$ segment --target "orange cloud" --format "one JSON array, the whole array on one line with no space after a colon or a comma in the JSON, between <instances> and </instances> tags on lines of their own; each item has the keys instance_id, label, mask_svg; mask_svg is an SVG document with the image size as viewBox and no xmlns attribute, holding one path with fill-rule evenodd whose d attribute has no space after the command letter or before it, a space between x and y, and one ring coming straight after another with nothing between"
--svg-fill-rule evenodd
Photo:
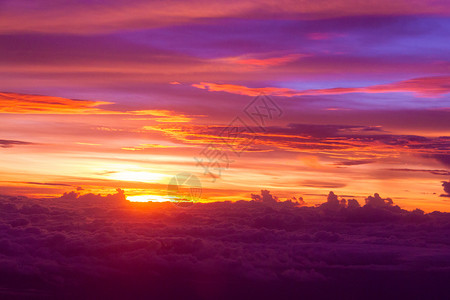
<instances>
[{"instance_id":1,"label":"orange cloud","mask_svg":"<svg viewBox=\"0 0 450 300\"><path fill-rule=\"evenodd\" d=\"M21 114L104 114L108 113L109 114L114 113L97 108L97 106L111 104L110 102L95 101L87 100L76 100L58 97L12 93L1 92L0 95L0 113Z\"/></svg>"},{"instance_id":2,"label":"orange cloud","mask_svg":"<svg viewBox=\"0 0 450 300\"><path fill-rule=\"evenodd\" d=\"M450 82L450 76L438 76L434 77L430 77L418 78L387 84L358 88L335 88L323 89L297 90L286 88L269 87L259 88L251 88L241 85L225 84L221 84L202 82L199 84L191 84L194 87L211 91L222 91L230 93L251 96L256 96L262 93L267 95L291 97L293 96L312 95L328 95L352 93L377 93L400 92L410 92L422 97L432 97L441 95L450 92L450 87L447 82Z\"/></svg>"},{"instance_id":3,"label":"orange cloud","mask_svg":"<svg viewBox=\"0 0 450 300\"><path fill-rule=\"evenodd\" d=\"M246 65L261 67L273 66L285 64L296 60L302 57L303 57L307 55L297 54L289 54L291 55L287 55L279 57L264 58L260 59L256 58L248 58L238 57L228 58L222 59L222 61L239 64Z\"/></svg>"},{"instance_id":4,"label":"orange cloud","mask_svg":"<svg viewBox=\"0 0 450 300\"><path fill-rule=\"evenodd\" d=\"M230 93L251 96L256 96L262 93L267 95L284 96L290 97L296 95L296 91L288 88L264 87L266 88L250 88L245 86L229 84L220 84L204 82L199 83L201 84L192 84L192 86L198 88L202 89L206 89L210 91L222 91Z\"/></svg>"},{"instance_id":5,"label":"orange cloud","mask_svg":"<svg viewBox=\"0 0 450 300\"><path fill-rule=\"evenodd\" d=\"M0 113L15 114L70 114L74 115L79 114L102 114L125 115L142 116L142 118L136 117L127 120L149 120L166 123L176 123L191 122L193 118L183 114L168 110L147 110L127 111L123 112L119 111L114 111L98 108L98 106L110 104L115 104L111 102L84 100L77 100L59 97L36 95L2 92L0 95Z\"/></svg>"},{"instance_id":6,"label":"orange cloud","mask_svg":"<svg viewBox=\"0 0 450 300\"><path fill-rule=\"evenodd\" d=\"M149 115L157 118L152 118L152 120L154 120L158 122L188 122L192 121L192 118L182 114L178 114L172 111L166 110L140 110L138 111L131 111L128 113L135 115Z\"/></svg>"},{"instance_id":7,"label":"orange cloud","mask_svg":"<svg viewBox=\"0 0 450 300\"><path fill-rule=\"evenodd\" d=\"M277 149L290 152L307 153L311 155L303 162L310 167L321 168L320 163L310 154L321 154L333 158L355 160L353 159L363 160L385 158L398 158L402 152L419 155L429 155L444 154L448 152L449 138L428 138L398 135L380 134L372 132L367 135L369 127L340 128L334 133L325 134L320 131L322 127L318 126L307 126L300 124L290 128L270 128L269 132L241 133L238 138L230 139L218 134L225 127L200 125L169 125L145 126L144 130L161 132L175 141L185 144L202 145L212 143L227 149L227 145L242 144L250 144L243 152L250 152L256 149L265 151ZM311 127L315 128L311 132L307 129ZM336 127L330 125L327 127Z\"/></svg>"},{"instance_id":8,"label":"orange cloud","mask_svg":"<svg viewBox=\"0 0 450 300\"><path fill-rule=\"evenodd\" d=\"M125 147L121 148L122 150L135 151L139 151L151 148L173 148L177 146L168 145L154 144L140 144L139 146L131 147Z\"/></svg>"}]
</instances>

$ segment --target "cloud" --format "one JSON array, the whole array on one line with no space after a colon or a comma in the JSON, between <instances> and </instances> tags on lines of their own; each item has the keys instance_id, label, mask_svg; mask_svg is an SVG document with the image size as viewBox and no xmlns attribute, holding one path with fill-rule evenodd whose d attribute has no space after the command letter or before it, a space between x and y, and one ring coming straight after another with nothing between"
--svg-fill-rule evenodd
<instances>
[{"instance_id":1,"label":"cloud","mask_svg":"<svg viewBox=\"0 0 450 300\"><path fill-rule=\"evenodd\" d=\"M278 19L282 18L314 20L351 16L384 15L448 15L449 11L444 1L418 1L393 3L385 0L379 2L369 1L362 3L358 1L345 1L337 0L315 3L303 2L300 6L296 0L285 0L281 3L271 0L265 0L256 2L248 0L242 1L217 1L213 3L203 0L195 0L188 3L178 0L161 3L136 0L131 1L115 0L107 6L101 3L56 3L46 0L40 0L32 4L25 1L16 1L11 0L2 2L2 12L0 16L2 32L28 32L94 34L122 30L164 27L188 23L195 24L199 23L203 20L213 21L217 20L241 18L248 19ZM99 14L103 18L96 18Z\"/></svg>"},{"instance_id":2,"label":"cloud","mask_svg":"<svg viewBox=\"0 0 450 300\"><path fill-rule=\"evenodd\" d=\"M134 111L128 112L134 115L141 116L151 116L155 121L160 122L175 122L180 123L185 122L189 122L193 120L193 118L182 114L178 114L172 111L166 110L137 110L139 111ZM135 120L139 120L139 118L132 118Z\"/></svg>"},{"instance_id":3,"label":"cloud","mask_svg":"<svg viewBox=\"0 0 450 300\"><path fill-rule=\"evenodd\" d=\"M59 183L54 183L38 182L21 182L25 184L37 185L41 185L58 186L65 186L69 187L72 185Z\"/></svg>"},{"instance_id":4,"label":"cloud","mask_svg":"<svg viewBox=\"0 0 450 300\"><path fill-rule=\"evenodd\" d=\"M440 197L450 197L450 180L449 182L443 181L442 180L442 185L444 189L444 192L447 194L441 194Z\"/></svg>"},{"instance_id":5,"label":"cloud","mask_svg":"<svg viewBox=\"0 0 450 300\"><path fill-rule=\"evenodd\" d=\"M88 201L86 202L93 201L109 201L115 203L115 202L119 203L123 203L126 201L126 197L123 190L119 189L117 189L117 193L112 195L113 194L109 194L105 196L103 196L99 194L91 194L93 193L79 195L81 194L74 192L66 192L59 198L57 199L62 200L66 200L83 202Z\"/></svg>"},{"instance_id":6,"label":"cloud","mask_svg":"<svg viewBox=\"0 0 450 300\"><path fill-rule=\"evenodd\" d=\"M450 171L444 170L435 170L421 169L417 169L399 168L393 168L389 169L386 169L390 171L409 172L424 172L429 173L435 175L439 175L446 176L450 175Z\"/></svg>"},{"instance_id":7,"label":"cloud","mask_svg":"<svg viewBox=\"0 0 450 300\"><path fill-rule=\"evenodd\" d=\"M450 92L450 88L448 84L450 77L446 76L436 76L434 77L429 77L417 78L393 83L389 84L377 85L359 88L340 88L318 89L313 89L300 91L288 88L267 87L261 88L250 88L242 85L226 84L221 84L202 82L199 84L193 84L192 86L197 88L204 89L215 92L220 91L236 94L250 96L255 96L262 94L276 96L291 97L296 96L333 95L353 93L381 93L404 92L410 92L422 97L436 97Z\"/></svg>"},{"instance_id":8,"label":"cloud","mask_svg":"<svg viewBox=\"0 0 450 300\"><path fill-rule=\"evenodd\" d=\"M344 207L338 199L338 197L334 192L330 191L327 197L327 201L326 202L321 204L320 207L321 208L326 210L330 210L334 211Z\"/></svg>"},{"instance_id":9,"label":"cloud","mask_svg":"<svg viewBox=\"0 0 450 300\"><path fill-rule=\"evenodd\" d=\"M432 157L444 165L448 167L450 167L450 155L446 154L435 154L437 155L433 155Z\"/></svg>"},{"instance_id":10,"label":"cloud","mask_svg":"<svg viewBox=\"0 0 450 300\"><path fill-rule=\"evenodd\" d=\"M120 149L131 151L141 151L146 149L161 148L169 148L178 147L176 146L170 145L152 144L140 144L139 146L129 147L124 147Z\"/></svg>"},{"instance_id":11,"label":"cloud","mask_svg":"<svg viewBox=\"0 0 450 300\"><path fill-rule=\"evenodd\" d=\"M194 117L201 117L201 115L191 116L173 111L162 109L123 111L115 111L106 109L98 108L98 106L114 104L110 102L87 100L77 100L59 97L36 95L2 92L0 95L0 114L35 114L58 115L76 115L80 114L87 115L119 115L128 116L127 120L143 121L148 120L164 123L183 123L192 121Z\"/></svg>"},{"instance_id":12,"label":"cloud","mask_svg":"<svg viewBox=\"0 0 450 300\"><path fill-rule=\"evenodd\" d=\"M13 140L0 140L0 147L3 148L10 148L15 146L28 145L33 145L33 143L21 141Z\"/></svg>"},{"instance_id":13,"label":"cloud","mask_svg":"<svg viewBox=\"0 0 450 300\"><path fill-rule=\"evenodd\" d=\"M244 86L240 85L228 84L219 84L206 82L202 82L198 84L192 84L192 86L201 89L205 89L209 91L218 92L222 91L229 93L250 96L254 97L263 94L275 96L282 96L291 97L299 94L294 90L287 88L266 87L264 88L251 88Z\"/></svg>"},{"instance_id":14,"label":"cloud","mask_svg":"<svg viewBox=\"0 0 450 300\"><path fill-rule=\"evenodd\" d=\"M355 297L367 295L374 284L383 290L384 296L413 295L429 296L442 293L448 287L442 283L450 266L448 258L449 247L447 242L449 214L436 212L428 214L418 211L407 211L388 204L378 194L368 197L370 203L361 208L354 199L346 200L331 192L326 203L336 208L301 206L282 201L276 201L277 197L264 189L255 201L223 202L193 205L189 208L180 208L168 203L130 203L124 200L124 192L119 189L117 194L105 196L89 194L67 193L58 199L33 199L16 196L0 196L0 281L2 288L0 295L23 295L24 291L33 291L33 295L44 295L48 298L83 298L87 296L118 298L146 298L150 296L160 299L209 299L218 295L225 299L248 299L248 293L261 299L289 299L308 296L326 299L331 289L335 297ZM379 197L384 204L374 207L372 203L379 202ZM431 282L435 284L431 290L425 289ZM396 278L395 285L391 284L390 278Z\"/></svg>"},{"instance_id":15,"label":"cloud","mask_svg":"<svg viewBox=\"0 0 450 300\"><path fill-rule=\"evenodd\" d=\"M333 163L333 165L342 166L352 166L368 164L374 163L376 161L370 160L348 160L344 161L341 161Z\"/></svg>"},{"instance_id":16,"label":"cloud","mask_svg":"<svg viewBox=\"0 0 450 300\"><path fill-rule=\"evenodd\" d=\"M83 100L76 100L58 97L35 95L2 92L0 95L0 113L21 114L100 114L108 113L96 107L98 106L112 103L107 102Z\"/></svg>"},{"instance_id":17,"label":"cloud","mask_svg":"<svg viewBox=\"0 0 450 300\"><path fill-rule=\"evenodd\" d=\"M338 159L342 162L345 157L347 166L356 165L362 162L366 163L373 162L380 158L397 157L398 153L408 153L428 157L433 157L447 153L450 148L450 141L448 137L428 137L413 135L403 135L386 133L379 127L351 125L290 124L286 126L269 126L263 131L255 127L250 131L245 129L235 138L245 145L250 145L243 151L250 151L254 148L261 149L275 149L293 152L312 153L322 154ZM145 130L161 132L175 141L187 144L199 145L213 143L218 146L225 147L229 144L234 145L235 140L223 138L219 133L227 128L223 126L181 125L163 125L145 126ZM350 163L355 157L357 152L359 163Z\"/></svg>"},{"instance_id":18,"label":"cloud","mask_svg":"<svg viewBox=\"0 0 450 300\"><path fill-rule=\"evenodd\" d=\"M263 67L276 66L286 64L297 60L308 55L296 54L290 54L283 56L277 57L261 58L239 57L232 57L228 58L218 59L219 62L223 62L230 63L245 65L259 67ZM200 87L199 85L195 87Z\"/></svg>"},{"instance_id":19,"label":"cloud","mask_svg":"<svg viewBox=\"0 0 450 300\"><path fill-rule=\"evenodd\" d=\"M388 198L383 199L383 198L380 197L378 193L375 193L374 196L369 196L366 200L366 206L372 207L375 208L380 208L389 207L393 205L393 203L392 199Z\"/></svg>"},{"instance_id":20,"label":"cloud","mask_svg":"<svg viewBox=\"0 0 450 300\"><path fill-rule=\"evenodd\" d=\"M300 183L301 186L311 187L326 188L341 188L346 186L346 183L330 182L315 180L305 180Z\"/></svg>"}]
</instances>

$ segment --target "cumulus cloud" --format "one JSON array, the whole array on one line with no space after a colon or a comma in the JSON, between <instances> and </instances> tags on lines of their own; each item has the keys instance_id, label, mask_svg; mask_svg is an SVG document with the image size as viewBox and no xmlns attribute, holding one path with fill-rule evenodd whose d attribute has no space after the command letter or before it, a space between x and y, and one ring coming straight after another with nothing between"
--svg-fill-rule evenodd
<instances>
[{"instance_id":1,"label":"cumulus cloud","mask_svg":"<svg viewBox=\"0 0 450 300\"><path fill-rule=\"evenodd\" d=\"M381 198L378 193L375 193L374 196L370 196L367 198L366 199L366 205L372 207L376 208L383 207L389 207L393 205L393 200L389 198L384 198L386 199Z\"/></svg>"},{"instance_id":2,"label":"cumulus cloud","mask_svg":"<svg viewBox=\"0 0 450 300\"><path fill-rule=\"evenodd\" d=\"M439 196L444 197L450 197L450 180L449 182L445 181L442 181L442 185L444 189L445 194L442 194Z\"/></svg>"},{"instance_id":3,"label":"cumulus cloud","mask_svg":"<svg viewBox=\"0 0 450 300\"><path fill-rule=\"evenodd\" d=\"M180 208L168 203L127 203L123 190L118 190L117 194L105 196L89 194L67 193L57 199L32 199L24 197L0 196L0 272L1 296L13 295L17 298L28 292L32 297L69 298L106 297L114 299L152 297L159 299L248 299L249 295L261 299L326 298L332 289L334 295L359 298L370 293L374 284L389 297L397 294L429 296L447 289L441 284L436 284L431 292L423 289L443 279L450 269L448 232L450 215L437 212L426 214L418 210L410 212L396 207L390 201L376 194L367 198L366 205L361 208L355 199L346 200L331 191L325 204L319 207L291 205L289 201L281 201L267 189L251 196L254 201L245 201L195 204L189 208ZM390 285L391 278L395 278L396 285Z\"/></svg>"}]
</instances>

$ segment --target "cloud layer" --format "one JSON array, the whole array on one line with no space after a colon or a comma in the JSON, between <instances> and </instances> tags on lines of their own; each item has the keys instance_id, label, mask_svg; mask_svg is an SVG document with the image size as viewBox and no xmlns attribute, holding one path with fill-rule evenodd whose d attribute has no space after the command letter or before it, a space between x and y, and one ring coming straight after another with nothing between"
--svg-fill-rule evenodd
<instances>
[{"instance_id":1,"label":"cloud layer","mask_svg":"<svg viewBox=\"0 0 450 300\"><path fill-rule=\"evenodd\" d=\"M219 84L203 82L199 84L193 84L194 87L211 91L222 91L237 94L256 97L260 94L289 97L311 95L333 95L353 93L381 93L404 92L410 92L418 94L420 96L435 96L445 94L450 92L450 88L448 84L450 77L446 76L441 76L439 77L419 78L388 84L371 86L359 88L340 88L320 89L299 91L287 88L266 87L262 88L251 88L239 85L225 84Z\"/></svg>"},{"instance_id":2,"label":"cloud layer","mask_svg":"<svg viewBox=\"0 0 450 300\"><path fill-rule=\"evenodd\" d=\"M281 3L270 0L258 1L216 1L212 3L208 1L200 0L190 1L189 4L178 0L164 2L135 0L131 1L116 0L106 6L100 2L90 3L54 3L47 0L41 0L31 4L25 1L2 1L2 11L0 27L3 32L29 31L48 32L65 32L83 34L91 34L123 29L136 29L166 26L187 23L200 22L204 19L247 18L263 19L268 18L317 19L336 17L358 16L370 14L385 15L397 14L402 15L421 14L448 15L449 11L445 1L415 1L411 2L399 1L393 3L389 1L367 1L363 3L351 0L347 1L336 0L330 1L319 1L313 4L306 1L283 0Z\"/></svg>"},{"instance_id":3,"label":"cloud layer","mask_svg":"<svg viewBox=\"0 0 450 300\"><path fill-rule=\"evenodd\" d=\"M338 296L375 298L380 297L438 295L446 289L443 279L450 273L448 231L449 215L444 213L425 214L419 210L408 212L376 194L367 198L367 205L360 207L354 199L345 200L331 193L326 203L319 207L305 207L302 201L280 202L266 190L249 202L197 204L187 209L176 207L170 204L128 203L122 191L116 194L107 196L67 194L58 199L50 200L30 199L23 197L1 196L0 253L2 296L17 297L47 297L52 298L109 297L113 299L152 297L160 299L173 299L179 297L186 299L244 299L251 294L261 299L294 299L300 297L326 298L330 292Z\"/></svg>"}]
</instances>

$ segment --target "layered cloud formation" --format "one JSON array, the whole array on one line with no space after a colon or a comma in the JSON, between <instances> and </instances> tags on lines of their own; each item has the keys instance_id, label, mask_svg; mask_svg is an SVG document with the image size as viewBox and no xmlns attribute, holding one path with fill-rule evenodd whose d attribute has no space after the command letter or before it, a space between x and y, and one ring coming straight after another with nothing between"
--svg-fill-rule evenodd
<instances>
[{"instance_id":1,"label":"layered cloud formation","mask_svg":"<svg viewBox=\"0 0 450 300\"><path fill-rule=\"evenodd\" d=\"M315 3L304 1L285 0L280 2L266 0L257 2L251 1L217 1L213 2L201 0L186 2L177 0L164 2L135 0L131 1L116 0L106 5L100 2L90 3L83 3L73 2L56 4L51 1L41 0L31 5L25 1L3 1L3 7L0 26L3 32L25 31L77 33L82 34L92 34L122 29L138 29L192 23L200 23L204 19L223 19L234 18L257 19L274 18L315 19L332 18L365 15L410 15L423 14L448 15L449 11L445 1L398 1L394 3L387 1L368 1L364 3L357 1L319 1Z\"/></svg>"},{"instance_id":2,"label":"layered cloud formation","mask_svg":"<svg viewBox=\"0 0 450 300\"><path fill-rule=\"evenodd\" d=\"M113 299L151 297L162 299L180 297L187 299L245 299L251 295L263 299L297 299L303 297L326 298L331 290L338 297L383 297L409 296L430 297L440 295L446 288L444 279L450 271L448 229L450 218L446 213L401 210L391 199L381 197L377 194L367 197L365 204L330 193L326 202L319 207L310 207L298 200L280 201L268 191L253 196L254 201L197 204L187 209L180 208L168 203L129 203L120 189L117 194L104 197L92 194L80 196L75 193L68 193L58 199L44 200L7 196L0 196L1 231L0 254L2 297L60 298L109 297Z\"/></svg>"},{"instance_id":3,"label":"layered cloud formation","mask_svg":"<svg viewBox=\"0 0 450 300\"><path fill-rule=\"evenodd\" d=\"M298 91L292 89L286 88L267 87L261 88L250 88L243 86L226 84L202 83L192 85L195 87L212 91L223 91L242 95L257 96L263 94L288 97L310 95L332 95L354 93L380 93L403 92L410 92L418 94L420 96L437 96L448 93L450 92L450 88L448 84L450 77L446 76L442 76L440 77L418 78L389 84L372 86L359 88L341 88L321 89Z\"/></svg>"}]
</instances>

